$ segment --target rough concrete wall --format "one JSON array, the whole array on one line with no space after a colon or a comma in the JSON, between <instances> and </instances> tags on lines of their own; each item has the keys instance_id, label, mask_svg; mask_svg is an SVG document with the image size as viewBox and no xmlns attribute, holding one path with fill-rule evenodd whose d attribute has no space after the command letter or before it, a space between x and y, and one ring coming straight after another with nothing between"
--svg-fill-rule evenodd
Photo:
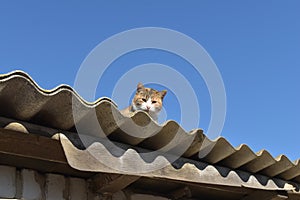
<instances>
[{"instance_id":1,"label":"rough concrete wall","mask_svg":"<svg viewBox=\"0 0 300 200\"><path fill-rule=\"evenodd\" d=\"M78 178L66 177L62 175L54 174L42 174L35 171L34 170L24 169L19 170L14 167L0 165L0 200L5 199L40 200L168 200L167 198L143 194L138 194L130 192L126 192L120 191L114 194L105 195L93 193L89 188L92 188L88 180Z\"/></svg>"},{"instance_id":2,"label":"rough concrete wall","mask_svg":"<svg viewBox=\"0 0 300 200\"><path fill-rule=\"evenodd\" d=\"M10 198L14 198L16 194L16 169L12 167L0 166L0 197Z\"/></svg>"},{"instance_id":3,"label":"rough concrete wall","mask_svg":"<svg viewBox=\"0 0 300 200\"><path fill-rule=\"evenodd\" d=\"M77 178L64 177L63 175L51 174L42 174L35 171L26 169L18 170L14 167L6 166L0 166L0 199L6 199L4 198L14 199L37 200L81 200L88 199L88 185L86 180ZM95 197L94 194L89 196Z\"/></svg>"}]
</instances>

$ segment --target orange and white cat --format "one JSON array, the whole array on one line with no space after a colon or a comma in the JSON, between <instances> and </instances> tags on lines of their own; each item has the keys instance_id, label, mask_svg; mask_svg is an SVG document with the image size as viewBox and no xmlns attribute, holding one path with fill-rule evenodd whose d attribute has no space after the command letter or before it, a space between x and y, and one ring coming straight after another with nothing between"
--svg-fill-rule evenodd
<instances>
[{"instance_id":1,"label":"orange and white cat","mask_svg":"<svg viewBox=\"0 0 300 200\"><path fill-rule=\"evenodd\" d=\"M159 113L161 110L163 106L163 99L165 96L167 92L166 90L160 91L150 88L146 88L142 83L138 83L136 92L134 97L130 106L121 111L121 113L125 116L130 116L130 114L136 111L144 111L148 113L153 119L157 121Z\"/></svg>"}]
</instances>

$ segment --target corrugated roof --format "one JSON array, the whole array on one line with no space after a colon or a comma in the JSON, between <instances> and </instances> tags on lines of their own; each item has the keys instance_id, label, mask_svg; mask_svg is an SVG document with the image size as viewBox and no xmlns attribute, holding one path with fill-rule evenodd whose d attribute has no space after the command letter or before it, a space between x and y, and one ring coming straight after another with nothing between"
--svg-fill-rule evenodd
<instances>
[{"instance_id":1,"label":"corrugated roof","mask_svg":"<svg viewBox=\"0 0 300 200\"><path fill-rule=\"evenodd\" d=\"M50 91L41 89L25 72L17 71L0 76L0 111L2 118L0 118L0 125L5 126L10 119L26 123L44 126L50 128L45 133L36 126L30 132L50 137L56 133L62 133L68 137L60 135L60 140L70 166L78 170L85 171L117 173L98 164L92 159L88 159L88 152L79 141L78 136L74 136L76 129L72 111L74 103L82 115L76 119L77 123L87 124L92 110L95 108L98 120L106 136L124 148L124 152L120 155L124 159L132 159L144 166L149 163L135 154L140 151L155 150L177 152L189 139L192 144L183 153L182 166L169 166L164 170L171 173L163 174L159 171L149 173L148 176L174 178L184 181L191 181L201 183L201 174L220 174L218 181L226 185L226 180L231 179L239 180L234 184L264 188L279 188L278 181L289 181L297 185L300 181L300 167L299 160L292 162L284 155L274 158L265 150L255 153L246 145L241 145L235 149L226 139L221 137L213 141L209 140L200 128L186 133L176 121L168 121L162 125L159 125L143 112L137 112L130 118L122 116L117 107L109 98L104 98L92 103L85 102L70 86L62 85ZM100 142L96 142L88 148L105 153L110 156L117 156L110 150L106 150ZM147 138L137 138L124 133L124 129L129 129L133 135L148 134L150 130L158 133ZM193 174L186 177L179 177L185 169ZM86 126L86 132L92 135L94 130ZM167 162L162 156L149 161L154 162L160 159ZM228 173L222 174L218 168L222 169ZM196 167L201 162L205 167ZM77 158L81 158L84 162L79 162ZM139 125L133 126L132 121ZM267 178L268 182L261 182ZM142 128L146 124L148 128ZM204 156L199 158L199 154Z\"/></svg>"}]
</instances>

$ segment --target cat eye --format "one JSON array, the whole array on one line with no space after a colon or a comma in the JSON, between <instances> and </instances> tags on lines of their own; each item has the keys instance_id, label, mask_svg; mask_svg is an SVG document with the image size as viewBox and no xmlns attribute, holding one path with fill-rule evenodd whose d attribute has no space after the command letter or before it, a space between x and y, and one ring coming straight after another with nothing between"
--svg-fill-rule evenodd
<instances>
[{"instance_id":1,"label":"cat eye","mask_svg":"<svg viewBox=\"0 0 300 200\"><path fill-rule=\"evenodd\" d=\"M153 104L157 103L157 101L152 101Z\"/></svg>"},{"instance_id":2,"label":"cat eye","mask_svg":"<svg viewBox=\"0 0 300 200\"><path fill-rule=\"evenodd\" d=\"M146 102L148 101L144 98L141 99L145 102Z\"/></svg>"}]
</instances>

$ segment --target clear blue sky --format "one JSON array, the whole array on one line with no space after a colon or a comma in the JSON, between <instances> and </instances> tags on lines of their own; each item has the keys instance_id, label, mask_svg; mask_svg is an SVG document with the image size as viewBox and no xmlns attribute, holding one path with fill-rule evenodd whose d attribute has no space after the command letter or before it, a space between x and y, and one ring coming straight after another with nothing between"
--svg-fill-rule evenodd
<instances>
[{"instance_id":1,"label":"clear blue sky","mask_svg":"<svg viewBox=\"0 0 300 200\"><path fill-rule=\"evenodd\" d=\"M143 27L163 27L182 32L199 42L208 52L218 67L223 79L227 96L227 115L222 135L235 146L244 143L248 145L255 151L266 149L274 156L285 153L292 161L300 157L300 149L299 145L300 135L299 129L300 119L300 11L300 1L296 0L284 1L240 1L236 0L220 1L211 0L201 1L188 1L179 3L174 1L133 1L127 2L105 1L49 1L45 2L37 1L21 1L3 0L0 4L0 73L6 73L17 69L25 71L43 88L50 89L60 84L73 85L76 74L82 62L92 49L102 41L115 34L129 29ZM111 81L113 86L115 79L122 74L123 66L131 67L150 62L162 63L172 66L184 65L184 61L174 57L165 52L152 51L130 53L113 63L114 75L108 76L106 80ZM206 130L210 117L210 106L209 95L205 89L203 81L199 79L199 86L195 86L201 97L201 119L200 128ZM177 104L170 100L172 96L170 93L165 102L169 114L168 118L176 118ZM103 93L99 92L97 97L110 94L112 86L108 85ZM192 72L186 71L194 85L197 81ZM185 74L185 67L180 70Z\"/></svg>"}]
</instances>

